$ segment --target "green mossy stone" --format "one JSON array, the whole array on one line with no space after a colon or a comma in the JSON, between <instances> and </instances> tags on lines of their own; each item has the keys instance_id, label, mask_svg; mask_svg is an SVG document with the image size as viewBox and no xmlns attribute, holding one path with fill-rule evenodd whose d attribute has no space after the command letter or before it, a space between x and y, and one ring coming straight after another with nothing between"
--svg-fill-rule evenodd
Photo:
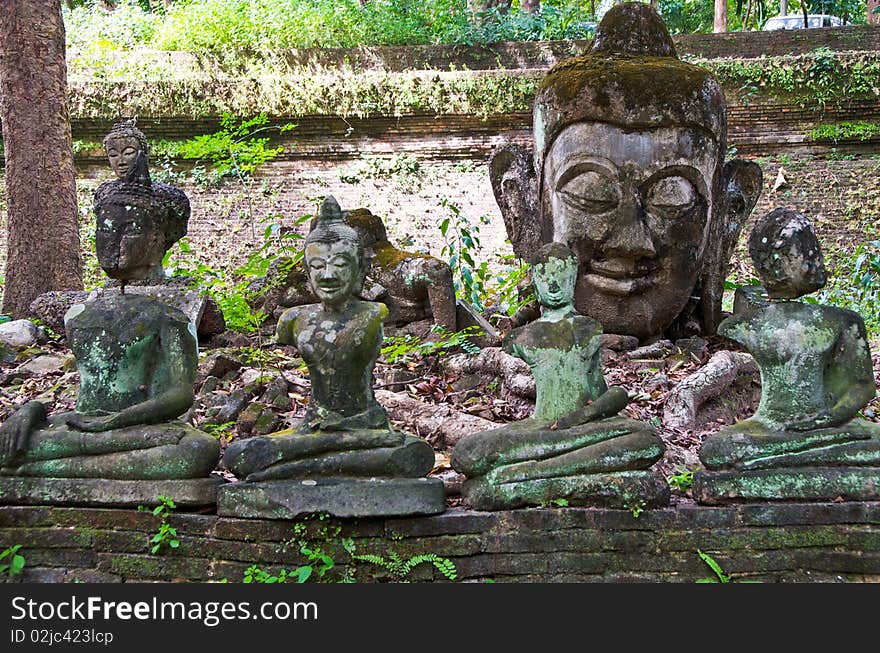
<instances>
[{"instance_id":1,"label":"green mossy stone","mask_svg":"<svg viewBox=\"0 0 880 653\"><path fill-rule=\"evenodd\" d=\"M492 486L481 479L468 480L463 484L462 495L470 506L477 510L501 510L532 506L553 505L553 501L564 500L570 505L637 510L648 508L662 507L668 504L670 493L668 485L650 471L628 471L538 479Z\"/></svg>"},{"instance_id":2,"label":"green mossy stone","mask_svg":"<svg viewBox=\"0 0 880 653\"><path fill-rule=\"evenodd\" d=\"M236 483L225 487L218 494L218 516L275 519L290 519L309 514L326 513L338 517L359 517L429 515L443 512L446 508L444 484L441 480L430 478L330 478L270 481L255 483Z\"/></svg>"},{"instance_id":3,"label":"green mossy stone","mask_svg":"<svg viewBox=\"0 0 880 653\"><path fill-rule=\"evenodd\" d=\"M213 506L216 502L218 488L224 484L223 480L216 477L195 479L161 480L126 480L14 477L0 477L0 505L55 505L135 508L142 505L147 506L157 505L159 495L171 497L179 509Z\"/></svg>"},{"instance_id":4,"label":"green mossy stone","mask_svg":"<svg viewBox=\"0 0 880 653\"><path fill-rule=\"evenodd\" d=\"M758 501L880 501L880 467L799 467L795 468L748 471L700 471L695 474L692 491L695 499L700 503L710 505Z\"/></svg>"}]
</instances>

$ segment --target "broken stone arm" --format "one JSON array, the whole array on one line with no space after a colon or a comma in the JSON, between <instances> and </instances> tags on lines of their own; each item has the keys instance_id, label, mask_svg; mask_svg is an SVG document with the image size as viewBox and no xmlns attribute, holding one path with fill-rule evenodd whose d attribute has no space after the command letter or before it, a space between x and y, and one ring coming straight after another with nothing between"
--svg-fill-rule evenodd
<instances>
[{"instance_id":1,"label":"broken stone arm","mask_svg":"<svg viewBox=\"0 0 880 653\"><path fill-rule=\"evenodd\" d=\"M828 410L785 424L786 430L802 431L839 426L849 421L876 396L876 390L868 343L864 323L860 317L852 319L851 323L845 325L833 358L832 364L826 372L824 381L829 398Z\"/></svg>"},{"instance_id":2,"label":"broken stone arm","mask_svg":"<svg viewBox=\"0 0 880 653\"><path fill-rule=\"evenodd\" d=\"M556 420L557 429L566 429L592 421L614 416L630 402L628 393L624 388L617 386L611 386L591 403L584 407L571 412Z\"/></svg>"}]
</instances>

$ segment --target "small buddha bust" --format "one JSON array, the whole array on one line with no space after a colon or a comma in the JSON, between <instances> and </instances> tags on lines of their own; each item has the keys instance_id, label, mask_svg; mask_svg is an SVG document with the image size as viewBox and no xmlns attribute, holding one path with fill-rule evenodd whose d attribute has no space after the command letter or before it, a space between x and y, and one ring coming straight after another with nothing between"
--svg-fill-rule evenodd
<instances>
[{"instance_id":1,"label":"small buddha bust","mask_svg":"<svg viewBox=\"0 0 880 653\"><path fill-rule=\"evenodd\" d=\"M643 339L663 334L714 333L721 315L721 301L727 266L742 226L754 206L761 188L761 170L756 164L738 160L725 162L727 127L725 99L720 85L706 69L680 61L664 22L649 4L630 2L611 7L599 24L591 52L556 64L542 80L534 102L534 149L511 145L497 149L490 164L490 178L514 252L528 261L542 244L555 241L568 245L579 257L574 306L582 314L597 320L607 333L634 335Z\"/></svg>"},{"instance_id":2,"label":"small buddha bust","mask_svg":"<svg viewBox=\"0 0 880 653\"><path fill-rule=\"evenodd\" d=\"M810 221L800 213L780 208L760 218L749 237L749 253L763 286L738 289L733 315L721 322L718 333L743 345L754 357L761 371L761 398L755 414L706 438L699 455L709 473L704 474L701 496L706 501L718 500L718 496L769 499L799 498L832 500L840 496L853 498L880 497L880 491L864 489L880 485L880 425L858 418L857 413L875 397L876 389L864 319L852 310L794 300L826 285L826 274L820 244ZM746 487L713 486L714 471L729 472L725 479L758 478Z\"/></svg>"},{"instance_id":3,"label":"small buddha bust","mask_svg":"<svg viewBox=\"0 0 880 653\"><path fill-rule=\"evenodd\" d=\"M503 350L528 362L536 382L536 406L532 417L491 430L466 436L457 443L450 459L454 468L468 477L462 492L470 505L478 509L495 509L544 504L561 497L580 504L622 507L642 501L650 505L662 505L668 498L668 488L646 470L664 454L665 444L649 425L617 415L630 401L624 388L606 386L600 363L601 326L593 319L579 314L573 305L578 269L576 254L560 243L551 243L540 248L532 261L532 278L537 298L543 310L540 318L514 330L503 340Z\"/></svg>"},{"instance_id":4,"label":"small buddha bust","mask_svg":"<svg viewBox=\"0 0 880 653\"><path fill-rule=\"evenodd\" d=\"M331 195L323 201L320 213L305 241L304 258L310 289L320 303L291 307L280 316L277 327L277 341L297 347L309 371L311 394L305 417L289 429L263 436L234 441L224 455L225 466L236 476L249 482L317 476L370 477L420 477L428 473L433 465L433 449L424 441L391 428L385 411L375 398L373 390L373 368L380 352L383 336L383 323L389 312L384 304L359 299L365 272L364 250L359 235L346 221L336 200Z\"/></svg>"},{"instance_id":5,"label":"small buddha bust","mask_svg":"<svg viewBox=\"0 0 880 653\"><path fill-rule=\"evenodd\" d=\"M100 198L96 206L98 260L107 274L121 282L121 293L104 295L70 308L64 317L68 343L76 358L80 387L75 411L47 417L45 405L35 400L24 405L0 427L0 467L3 475L132 480L205 478L219 461L219 445L213 437L177 420L192 406L198 359L195 328L182 312L151 296L124 294L125 282L142 278L164 251L165 242L180 228L163 205L154 198L141 161Z\"/></svg>"}]
</instances>

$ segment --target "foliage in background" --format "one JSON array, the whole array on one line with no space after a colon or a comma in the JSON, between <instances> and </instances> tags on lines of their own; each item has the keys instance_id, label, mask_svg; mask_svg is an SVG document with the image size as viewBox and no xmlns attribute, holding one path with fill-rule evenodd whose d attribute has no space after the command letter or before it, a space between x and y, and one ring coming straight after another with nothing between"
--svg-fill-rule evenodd
<instances>
[{"instance_id":1,"label":"foliage in background","mask_svg":"<svg viewBox=\"0 0 880 653\"><path fill-rule=\"evenodd\" d=\"M11 578L21 573L26 563L25 557L17 552L23 547L19 544L8 547L0 553L0 575L5 575Z\"/></svg>"},{"instance_id":2,"label":"foliage in background","mask_svg":"<svg viewBox=\"0 0 880 653\"><path fill-rule=\"evenodd\" d=\"M265 275L272 262L278 257L288 257L292 266L302 259L302 251L298 244L303 237L294 231L284 229L276 220L282 216L265 217L264 222L268 222L262 232L263 240L251 245L248 257L244 264L231 270L219 269L205 263L193 254L187 238L182 238L166 255L162 265L174 275L192 278L192 285L213 297L222 311L227 328L246 334L256 332L267 317L264 312L251 308L249 301L252 297L251 283L257 278ZM298 219L295 224L300 224L310 219L312 215L305 215Z\"/></svg>"},{"instance_id":3,"label":"foliage in background","mask_svg":"<svg viewBox=\"0 0 880 653\"><path fill-rule=\"evenodd\" d=\"M220 129L212 134L199 135L184 141L161 140L151 144L151 157L161 162L176 159L193 161L210 166L210 174L206 176L204 167L196 166L191 173L195 180L201 175L215 185L227 177L234 177L247 182L259 166L274 159L283 151L282 147L268 147L270 138L262 135L269 131L285 132L295 128L296 124L271 125L267 116L263 113L245 120L225 111L220 118Z\"/></svg>"},{"instance_id":4,"label":"foliage in background","mask_svg":"<svg viewBox=\"0 0 880 653\"><path fill-rule=\"evenodd\" d=\"M844 56L823 47L802 55L774 58L772 66L770 60L746 61L731 59L719 59L711 61L694 59L694 63L706 65L725 87L739 88L742 94L750 96L759 93L789 96L803 105L823 107L829 104L847 102L858 97L877 97L880 93L880 58L873 53L861 53L851 56Z\"/></svg>"},{"instance_id":5,"label":"foliage in background","mask_svg":"<svg viewBox=\"0 0 880 653\"><path fill-rule=\"evenodd\" d=\"M294 124L290 123L277 127L268 124L268 119L265 114L241 121L230 113L223 113L220 122L220 130L212 134L197 136L182 143L178 148L177 155L185 159L209 162L219 177L232 176L242 177L252 175L258 166L273 159L283 151L282 147L268 148L269 138L256 135L271 129L284 132L294 128Z\"/></svg>"},{"instance_id":6,"label":"foliage in background","mask_svg":"<svg viewBox=\"0 0 880 653\"><path fill-rule=\"evenodd\" d=\"M483 261L478 265L474 258L481 246L479 236L481 226L491 223L489 216L480 216L475 224L462 212L459 206L444 196L440 201L440 206L448 212L437 224L445 242L441 252L441 258L446 260L452 270L456 296L468 302L478 311L484 310L484 301L487 296L486 280L490 275L487 262Z\"/></svg>"},{"instance_id":7,"label":"foliage in background","mask_svg":"<svg viewBox=\"0 0 880 653\"><path fill-rule=\"evenodd\" d=\"M822 124L808 131L806 135L812 140L829 140L836 141L842 139L870 140L880 136L880 124L861 121L843 121L843 122L831 124Z\"/></svg>"},{"instance_id":8,"label":"foliage in background","mask_svg":"<svg viewBox=\"0 0 880 653\"><path fill-rule=\"evenodd\" d=\"M73 9L65 7L68 47L83 52L95 52L143 47L225 55L230 51L260 52L271 49L322 47L326 48L371 45L471 44L511 40L541 40L587 38L592 35L594 24L589 7L577 1L544 0L540 14L525 13L517 6L506 12L494 8L475 14L468 10L467 0L372 0L362 3L357 0L192 0L174 3L166 10L149 12L136 0L119 0L117 8L111 12L94 2L88 1Z\"/></svg>"},{"instance_id":9,"label":"foliage in background","mask_svg":"<svg viewBox=\"0 0 880 653\"><path fill-rule=\"evenodd\" d=\"M508 8L496 7L474 13L468 7L467 0L243 0L179 0L166 5L141 0L117 0L117 8L111 12L95 0L83 0L64 7L68 46L78 51L96 53L142 46L162 50L177 50L225 56L231 52L263 52L268 49L353 47L367 45L471 44L526 40L587 39L594 33L600 1L575 0L542 0L540 13L524 12L517 1ZM703 0L659 0L659 10L673 34L713 31L714 4ZM728 30L760 29L769 17L779 14L779 3L774 0L728 0ZM865 23L865 0L811 0L808 12L833 14L855 23ZM791 0L789 13L799 12L799 3Z\"/></svg>"},{"instance_id":10,"label":"foliage in background","mask_svg":"<svg viewBox=\"0 0 880 653\"><path fill-rule=\"evenodd\" d=\"M418 358L459 348L468 353L474 354L479 353L480 348L472 342L470 338L484 334L478 326L474 325L455 332L449 332L439 325L433 325L432 330L439 335L436 339L422 341L417 337L409 334L400 336L385 336L380 353L381 360L387 364L406 363Z\"/></svg>"},{"instance_id":11,"label":"foliage in background","mask_svg":"<svg viewBox=\"0 0 880 653\"><path fill-rule=\"evenodd\" d=\"M852 310L860 314L864 320L869 334L873 337L880 337L880 239L864 241L858 244L852 256L842 261L838 261L837 273L830 276L828 285L814 295L804 298L811 303L828 303Z\"/></svg>"}]
</instances>

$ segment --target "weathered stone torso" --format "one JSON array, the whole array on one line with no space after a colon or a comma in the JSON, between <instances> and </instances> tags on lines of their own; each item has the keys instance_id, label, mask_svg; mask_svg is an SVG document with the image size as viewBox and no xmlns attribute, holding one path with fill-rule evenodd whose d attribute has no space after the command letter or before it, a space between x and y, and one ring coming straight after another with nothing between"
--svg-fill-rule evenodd
<instances>
[{"instance_id":1,"label":"weathered stone torso","mask_svg":"<svg viewBox=\"0 0 880 653\"><path fill-rule=\"evenodd\" d=\"M321 419L329 415L336 414L342 417L351 417L381 407L375 400L372 385L372 371L379 354L383 337L382 322L388 311L383 303L354 301L340 314L333 314L325 310L318 304L294 308L295 318L291 323L287 321L289 332L285 334L285 325L281 327L280 339L296 345L308 368L311 385L309 416Z\"/></svg>"},{"instance_id":2,"label":"weathered stone torso","mask_svg":"<svg viewBox=\"0 0 880 653\"><path fill-rule=\"evenodd\" d=\"M793 302L773 302L759 309L728 318L719 328L720 333L742 344L755 358L761 370L762 388L760 403L754 419L774 428L786 422L829 409L836 397L826 383L826 371L831 365L833 355L847 329L858 331L852 319L859 317L844 309ZM857 341L858 332L850 334L852 341Z\"/></svg>"},{"instance_id":3,"label":"weathered stone torso","mask_svg":"<svg viewBox=\"0 0 880 653\"><path fill-rule=\"evenodd\" d=\"M144 401L179 383L181 379L194 384L197 361L197 342L192 325L182 312L150 297L130 295L117 295L97 299L72 307L66 317L67 338L76 359L81 381L76 412L92 415L115 412ZM164 350L164 359L174 364L156 368Z\"/></svg>"},{"instance_id":4,"label":"weathered stone torso","mask_svg":"<svg viewBox=\"0 0 880 653\"><path fill-rule=\"evenodd\" d=\"M507 352L524 360L530 367L535 378L537 391L534 418L541 420L553 420L584 406L607 390L598 358L601 339L601 327L596 321L579 314L557 321L540 320L515 330L505 339L504 347Z\"/></svg>"}]
</instances>

